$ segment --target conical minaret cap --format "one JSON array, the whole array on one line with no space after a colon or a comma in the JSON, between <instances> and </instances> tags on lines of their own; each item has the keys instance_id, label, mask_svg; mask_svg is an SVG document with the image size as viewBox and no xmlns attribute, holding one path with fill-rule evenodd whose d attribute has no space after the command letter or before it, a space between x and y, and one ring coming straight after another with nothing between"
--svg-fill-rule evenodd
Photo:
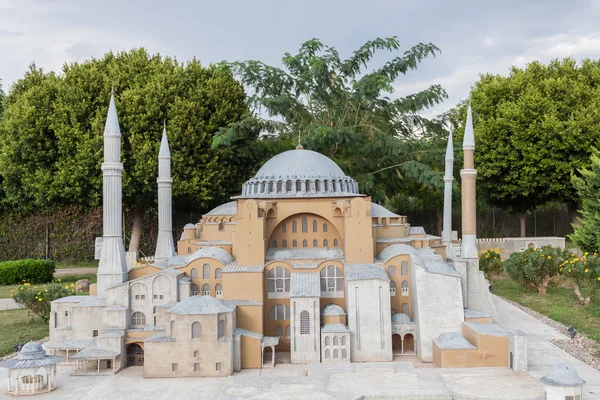
<instances>
[{"instance_id":1,"label":"conical minaret cap","mask_svg":"<svg viewBox=\"0 0 600 400\"><path fill-rule=\"evenodd\" d=\"M452 161L454 160L453 149L453 139L452 132L449 132L447 144L446 154L445 157L445 161Z\"/></svg>"},{"instance_id":2,"label":"conical minaret cap","mask_svg":"<svg viewBox=\"0 0 600 400\"><path fill-rule=\"evenodd\" d=\"M114 135L121 136L119 124L114 97L114 90L112 90L110 100L108 112L104 131L104 135Z\"/></svg>"},{"instance_id":3,"label":"conical minaret cap","mask_svg":"<svg viewBox=\"0 0 600 400\"><path fill-rule=\"evenodd\" d=\"M166 128L166 123L163 128L163 132L160 147L159 153L159 157L164 158L169 158L171 157L170 152L167 135Z\"/></svg>"},{"instance_id":4,"label":"conical minaret cap","mask_svg":"<svg viewBox=\"0 0 600 400\"><path fill-rule=\"evenodd\" d=\"M463 150L475 150L475 144L473 127L471 106L469 103L467 113L467 119L466 121L463 142Z\"/></svg>"}]
</instances>

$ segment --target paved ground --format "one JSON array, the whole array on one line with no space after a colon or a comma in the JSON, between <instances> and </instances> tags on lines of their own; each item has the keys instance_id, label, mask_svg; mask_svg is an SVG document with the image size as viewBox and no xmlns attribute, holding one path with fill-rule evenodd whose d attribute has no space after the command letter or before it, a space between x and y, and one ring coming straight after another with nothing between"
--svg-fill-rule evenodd
<instances>
[{"instance_id":1,"label":"paved ground","mask_svg":"<svg viewBox=\"0 0 600 400\"><path fill-rule=\"evenodd\" d=\"M75 275L84 274L93 274L97 273L98 269L96 268L67 268L65 269L56 269L55 273L53 274L56 276Z\"/></svg>"},{"instance_id":2,"label":"paved ground","mask_svg":"<svg viewBox=\"0 0 600 400\"><path fill-rule=\"evenodd\" d=\"M58 389L53 393L36 396L41 399L59 398L64 400L99 399L137 399L142 398L167 400L187 398L233 400L308 399L326 400L340 399L344 400L357 399L364 395L380 396L388 395L398 399L412 398L437 400L456 399L502 399L537 400L542 398L542 385L537 379L545 374L551 365L559 360L573 364L587 383L585 387L585 399L600 399L600 372L589 367L552 345L549 341L563 336L544 324L499 298L494 298L504 328L521 329L529 335L529 372L517 374L506 368L438 369L429 364L420 363L414 357L398 358L392 363L314 364L306 366L279 364L274 369L246 370L227 378L212 378L142 379L142 367L127 368L114 376L70 376L71 369L67 366L59 366ZM6 379L0 379L0 394L6 391ZM0 398L8 398L7 394Z\"/></svg>"}]
</instances>

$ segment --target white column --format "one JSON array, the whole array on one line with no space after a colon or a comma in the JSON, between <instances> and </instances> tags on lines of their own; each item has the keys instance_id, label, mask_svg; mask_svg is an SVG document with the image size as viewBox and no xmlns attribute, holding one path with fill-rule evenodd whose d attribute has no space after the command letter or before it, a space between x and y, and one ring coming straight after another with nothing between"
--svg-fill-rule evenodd
<instances>
[{"instance_id":1,"label":"white column","mask_svg":"<svg viewBox=\"0 0 600 400\"><path fill-rule=\"evenodd\" d=\"M158 185L158 235L157 244L155 252L155 262L167 267L175 253L172 230L172 189L171 166L171 158L166 129L165 124L161 141L158 159L159 168L157 181ZM247 184L243 193L247 194L251 193Z\"/></svg>"},{"instance_id":2,"label":"white column","mask_svg":"<svg viewBox=\"0 0 600 400\"><path fill-rule=\"evenodd\" d=\"M450 132L448 138L445 160L444 191L443 229L442 236L442 241L446 246L446 259L454 259L455 257L451 242L452 238L452 187L454 179L453 174L453 163L454 159L453 154L453 147L452 132Z\"/></svg>"}]
</instances>

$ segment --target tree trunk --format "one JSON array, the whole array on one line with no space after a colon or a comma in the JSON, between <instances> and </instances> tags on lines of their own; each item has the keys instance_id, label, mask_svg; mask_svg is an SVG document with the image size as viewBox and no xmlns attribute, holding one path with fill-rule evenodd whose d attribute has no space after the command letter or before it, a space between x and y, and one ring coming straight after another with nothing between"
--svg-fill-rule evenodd
<instances>
[{"instance_id":1,"label":"tree trunk","mask_svg":"<svg viewBox=\"0 0 600 400\"><path fill-rule=\"evenodd\" d=\"M574 291L578 298L580 305L585 306L589 304L591 300L591 296L589 296L586 298L584 298L579 289L579 287L577 284L574 288Z\"/></svg>"},{"instance_id":2,"label":"tree trunk","mask_svg":"<svg viewBox=\"0 0 600 400\"><path fill-rule=\"evenodd\" d=\"M545 277L544 279L543 277L542 283L537 287L538 291L538 295L542 296L546 294L547 287L550 280L550 277Z\"/></svg>"},{"instance_id":3,"label":"tree trunk","mask_svg":"<svg viewBox=\"0 0 600 400\"><path fill-rule=\"evenodd\" d=\"M571 201L567 202L569 218L570 218L572 224L576 226L580 226L581 225L579 219L581 215L578 208L579 206L577 202L575 201Z\"/></svg>"},{"instance_id":4,"label":"tree trunk","mask_svg":"<svg viewBox=\"0 0 600 400\"><path fill-rule=\"evenodd\" d=\"M134 211L134 218L132 231L131 238L128 251L133 252L137 252L139 251L142 233L143 221L144 217L145 209L143 205L136 205Z\"/></svg>"},{"instance_id":5,"label":"tree trunk","mask_svg":"<svg viewBox=\"0 0 600 400\"><path fill-rule=\"evenodd\" d=\"M520 237L526 237L526 213L521 213L520 215L519 213L520 223Z\"/></svg>"}]
</instances>

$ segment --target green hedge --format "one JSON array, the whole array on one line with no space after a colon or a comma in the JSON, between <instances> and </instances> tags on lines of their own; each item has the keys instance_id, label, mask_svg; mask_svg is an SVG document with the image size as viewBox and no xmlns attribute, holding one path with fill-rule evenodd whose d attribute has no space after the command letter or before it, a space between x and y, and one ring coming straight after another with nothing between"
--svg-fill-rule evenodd
<instances>
[{"instance_id":1,"label":"green hedge","mask_svg":"<svg viewBox=\"0 0 600 400\"><path fill-rule=\"evenodd\" d=\"M47 283L52 281L55 270L55 262L50 260L30 259L26 259L22 260L19 260L0 262L0 285L8 285L19 284L24 282L35 283Z\"/></svg>"}]
</instances>

